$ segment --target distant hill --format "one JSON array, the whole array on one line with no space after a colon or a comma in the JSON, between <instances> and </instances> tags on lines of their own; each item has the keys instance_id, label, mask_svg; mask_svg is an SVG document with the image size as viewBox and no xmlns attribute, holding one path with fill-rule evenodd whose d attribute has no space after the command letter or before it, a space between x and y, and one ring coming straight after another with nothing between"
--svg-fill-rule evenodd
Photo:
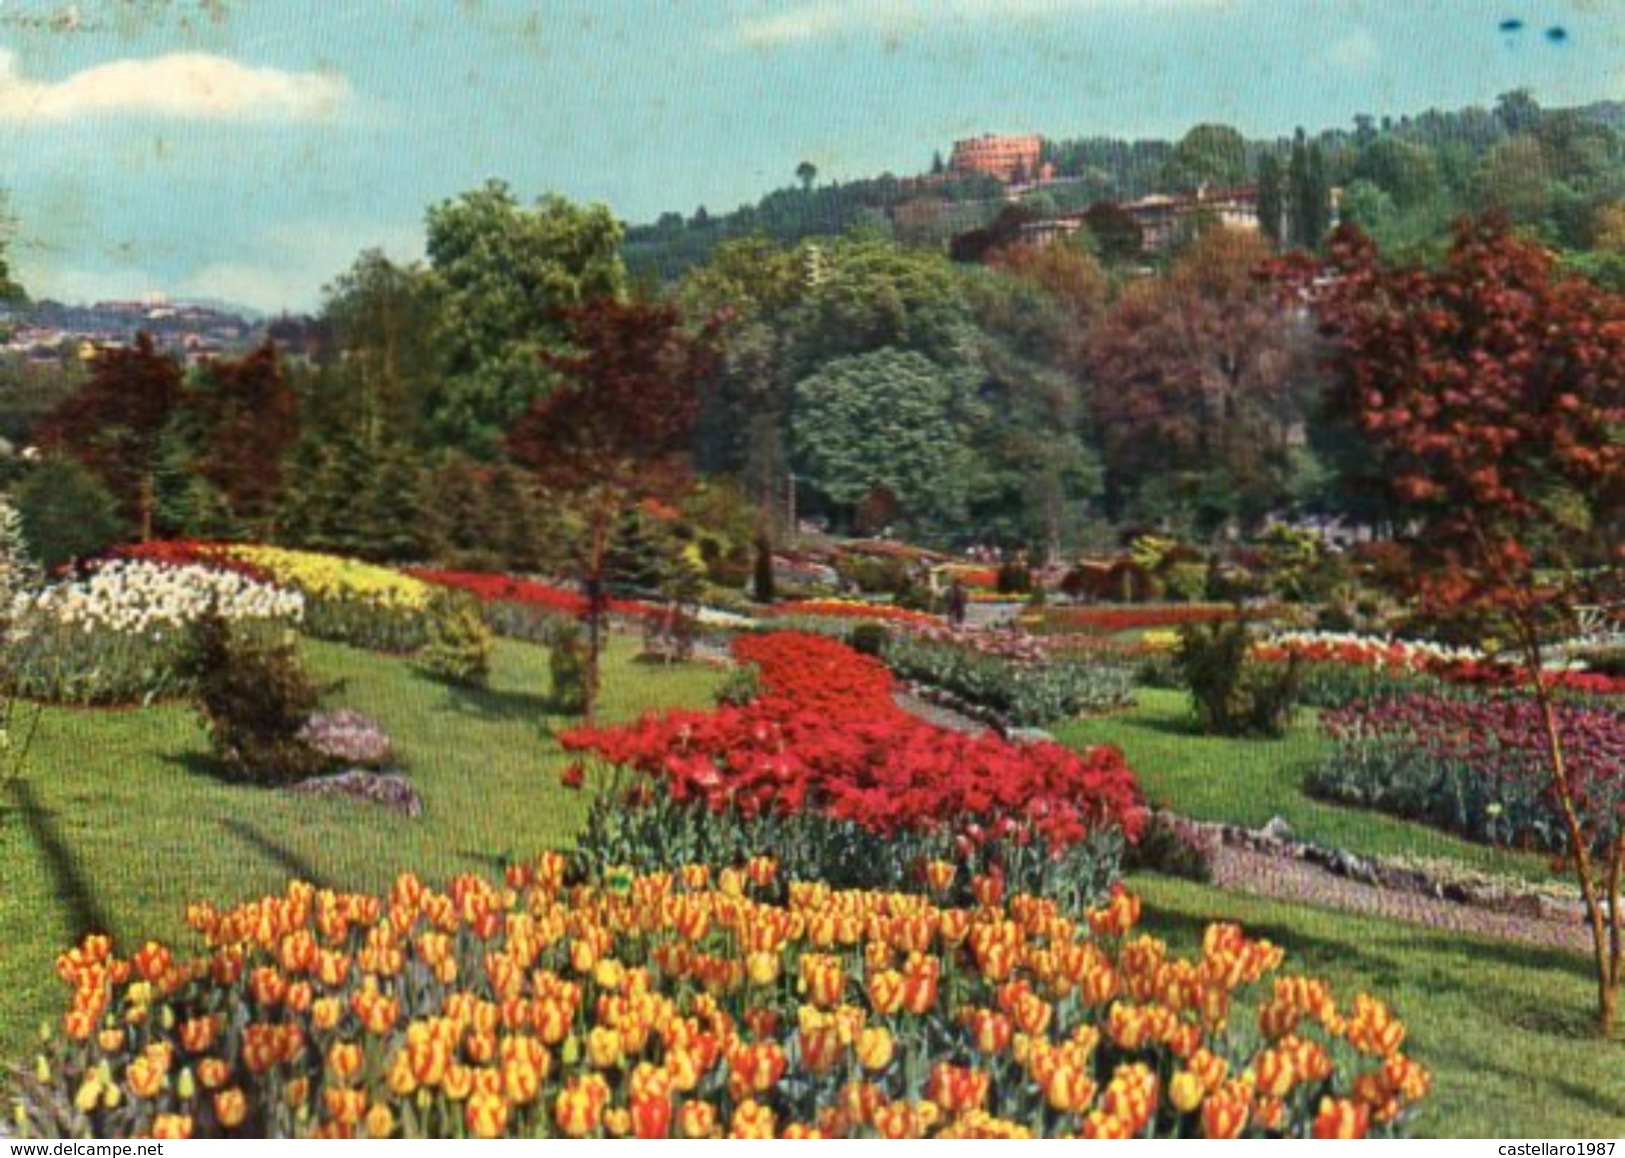
<instances>
[{"instance_id":1,"label":"distant hill","mask_svg":"<svg viewBox=\"0 0 1625 1158\"><path fill-rule=\"evenodd\" d=\"M883 232L903 243L946 247L953 236L986 225L1009 200L1020 199L1039 214L1080 210L1100 201L1121 201L1168 190L1168 176L1178 157L1178 141L1131 139L1097 136L1045 140L1042 157L1056 175L1054 182L1015 190L990 177L959 178L940 171L940 161L917 176L887 174L853 181L784 186L730 212L668 212L652 223L628 224L622 253L634 277L667 284L707 260L719 244L731 238L763 236L783 245L863 227ZM1385 138L1441 152L1439 169L1462 186L1461 175L1508 137L1535 129L1547 117L1565 113L1625 138L1625 101L1602 101L1566 109L1541 109L1526 92L1500 99L1495 108L1432 109L1399 117L1357 114L1349 127L1325 128L1309 137L1322 148L1333 185L1372 175L1362 165L1362 152ZM1285 159L1289 138L1245 140L1242 147L1244 166L1253 173L1264 156Z\"/></svg>"}]
</instances>

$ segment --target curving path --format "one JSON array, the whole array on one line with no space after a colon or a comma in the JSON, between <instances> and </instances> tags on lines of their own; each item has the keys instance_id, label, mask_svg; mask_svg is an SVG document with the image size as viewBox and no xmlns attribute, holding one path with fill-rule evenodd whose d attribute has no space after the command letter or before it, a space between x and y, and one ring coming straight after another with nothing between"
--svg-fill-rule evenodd
<instances>
[{"instance_id":1,"label":"curving path","mask_svg":"<svg viewBox=\"0 0 1625 1158\"><path fill-rule=\"evenodd\" d=\"M1514 913L1362 882L1339 875L1313 863L1222 843L1210 853L1213 887L1357 914L1413 923L1436 929L1582 953L1592 951L1588 926L1576 919ZM958 713L902 692L894 697L899 706L934 725L974 734L984 731L984 726Z\"/></svg>"}]
</instances>

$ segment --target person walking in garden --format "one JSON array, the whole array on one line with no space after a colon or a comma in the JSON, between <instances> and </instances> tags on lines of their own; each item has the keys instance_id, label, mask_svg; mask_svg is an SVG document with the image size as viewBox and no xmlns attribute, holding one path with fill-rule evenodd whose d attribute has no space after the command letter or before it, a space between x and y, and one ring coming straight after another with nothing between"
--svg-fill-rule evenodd
<instances>
[{"instance_id":1,"label":"person walking in garden","mask_svg":"<svg viewBox=\"0 0 1625 1158\"><path fill-rule=\"evenodd\" d=\"M962 627L965 623L968 599L966 591L960 579L956 577L951 583L946 596L946 606L949 623L955 627Z\"/></svg>"}]
</instances>

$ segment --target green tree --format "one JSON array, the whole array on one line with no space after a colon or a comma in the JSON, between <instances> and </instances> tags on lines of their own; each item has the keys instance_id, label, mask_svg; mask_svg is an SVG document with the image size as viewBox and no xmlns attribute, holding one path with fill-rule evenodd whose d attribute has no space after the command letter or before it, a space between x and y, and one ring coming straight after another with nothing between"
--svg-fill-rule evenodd
<instances>
[{"instance_id":1,"label":"green tree","mask_svg":"<svg viewBox=\"0 0 1625 1158\"><path fill-rule=\"evenodd\" d=\"M1284 186L1285 177L1279 160L1273 152L1266 151L1259 158L1257 169L1258 202L1257 209L1261 230L1276 246L1282 245L1287 239L1287 210Z\"/></svg>"},{"instance_id":2,"label":"green tree","mask_svg":"<svg viewBox=\"0 0 1625 1158\"><path fill-rule=\"evenodd\" d=\"M1228 188L1246 183L1249 173L1245 140L1237 130L1229 125L1207 123L1194 126L1176 145L1165 169L1165 180L1170 187L1183 191L1194 191L1201 187Z\"/></svg>"},{"instance_id":3,"label":"green tree","mask_svg":"<svg viewBox=\"0 0 1625 1158\"><path fill-rule=\"evenodd\" d=\"M1426 203L1439 195L1441 188L1440 177L1431 150L1389 135L1375 141L1356 155L1351 172L1353 178L1367 180L1387 193L1399 209L1409 209Z\"/></svg>"},{"instance_id":4,"label":"green tree","mask_svg":"<svg viewBox=\"0 0 1625 1158\"><path fill-rule=\"evenodd\" d=\"M93 556L121 540L127 531L127 524L120 515L116 500L95 474L73 459L52 457L34 466L17 486L15 497L23 532L41 565L50 571L73 560Z\"/></svg>"},{"instance_id":5,"label":"green tree","mask_svg":"<svg viewBox=\"0 0 1625 1158\"><path fill-rule=\"evenodd\" d=\"M484 457L494 453L501 435L545 392L549 374L543 355L562 351L566 331L559 312L596 298L619 298L626 289L626 275L618 250L623 231L609 209L602 205L580 207L559 196L547 196L531 209L521 206L506 184L495 181L430 208L427 218L427 249L436 310L434 340L441 352L442 389L431 400L432 422L441 436Z\"/></svg>"},{"instance_id":6,"label":"green tree","mask_svg":"<svg viewBox=\"0 0 1625 1158\"><path fill-rule=\"evenodd\" d=\"M1308 142L1303 129L1299 128L1295 136L1289 161L1287 180L1291 243L1293 247L1313 251L1319 248L1330 225L1331 205L1329 180L1326 173L1323 153L1318 142Z\"/></svg>"},{"instance_id":7,"label":"green tree","mask_svg":"<svg viewBox=\"0 0 1625 1158\"><path fill-rule=\"evenodd\" d=\"M394 439L421 444L428 407L437 379L434 301L427 272L417 265L397 265L378 249L361 252L350 268L326 287L322 318L339 359L323 377L322 386L329 407L337 400L339 421L360 431L368 442L375 445Z\"/></svg>"},{"instance_id":8,"label":"green tree","mask_svg":"<svg viewBox=\"0 0 1625 1158\"><path fill-rule=\"evenodd\" d=\"M963 430L953 417L975 380L967 371L947 369L914 350L881 349L832 361L797 384L793 437L799 473L811 487L850 518L869 496L889 492L909 522L956 518L963 513L971 461Z\"/></svg>"}]
</instances>

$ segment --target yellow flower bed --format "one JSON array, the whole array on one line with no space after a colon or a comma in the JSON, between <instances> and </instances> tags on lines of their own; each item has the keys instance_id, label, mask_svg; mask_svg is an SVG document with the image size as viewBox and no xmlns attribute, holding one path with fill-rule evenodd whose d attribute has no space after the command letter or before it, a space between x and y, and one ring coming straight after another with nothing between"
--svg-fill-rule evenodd
<instances>
[{"instance_id":1,"label":"yellow flower bed","mask_svg":"<svg viewBox=\"0 0 1625 1158\"><path fill-rule=\"evenodd\" d=\"M20 1078L14 1118L23 1135L610 1136L851 1136L914 1137L1346 1135L1392 1132L1429 1087L1429 1074L1402 1052L1406 1029L1382 1002L1363 994L1344 1007L1320 980L1278 973L1284 952L1230 924L1210 925L1196 957L1175 957L1161 940L1135 932L1139 901L1122 891L1076 920L1037 896L1002 898L996 880L974 880L977 908L943 908L927 897L778 882L773 860L641 875L614 869L600 885L565 886L566 861L551 852L496 883L458 876L443 893L403 874L387 896L340 894L293 882L284 893L224 911L198 903L188 913L206 948L188 960L153 942L126 959L95 936L57 961L72 1001L32 1074ZM925 878L943 891L957 870L938 862ZM1245 997L1269 977L1260 1002Z\"/></svg>"},{"instance_id":2,"label":"yellow flower bed","mask_svg":"<svg viewBox=\"0 0 1625 1158\"><path fill-rule=\"evenodd\" d=\"M334 600L364 600L386 608L417 611L427 609L433 590L426 583L391 569L349 558L269 546L245 544L226 547L225 553L264 571L280 584L297 590L309 597Z\"/></svg>"},{"instance_id":3,"label":"yellow flower bed","mask_svg":"<svg viewBox=\"0 0 1625 1158\"><path fill-rule=\"evenodd\" d=\"M404 652L422 647L426 642L435 587L392 569L349 558L256 544L240 544L223 547L225 555L251 565L278 584L300 592L308 603L304 627L313 636L377 650Z\"/></svg>"}]
</instances>

